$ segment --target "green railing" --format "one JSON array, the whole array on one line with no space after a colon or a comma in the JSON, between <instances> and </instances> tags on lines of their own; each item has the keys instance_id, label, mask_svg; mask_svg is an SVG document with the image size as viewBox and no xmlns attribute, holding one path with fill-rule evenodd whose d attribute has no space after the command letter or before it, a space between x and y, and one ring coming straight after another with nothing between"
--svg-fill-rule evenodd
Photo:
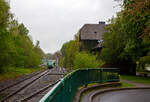
<instances>
[{"instance_id":1,"label":"green railing","mask_svg":"<svg viewBox=\"0 0 150 102\"><path fill-rule=\"evenodd\" d=\"M100 68L98 69L81 69L74 71L73 72L69 74L63 79L52 88L39 102L72 102L72 101L77 90L80 86L89 84L90 83L96 83L111 82L115 82L119 81L119 70L115 68L109 68L109 69L104 68Z\"/></svg>"}]
</instances>

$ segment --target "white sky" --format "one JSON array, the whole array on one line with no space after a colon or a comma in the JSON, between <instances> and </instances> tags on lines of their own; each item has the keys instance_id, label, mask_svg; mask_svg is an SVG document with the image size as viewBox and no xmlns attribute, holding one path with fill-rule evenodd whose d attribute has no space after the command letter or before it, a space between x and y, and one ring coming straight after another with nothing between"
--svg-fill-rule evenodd
<instances>
[{"instance_id":1,"label":"white sky","mask_svg":"<svg viewBox=\"0 0 150 102\"><path fill-rule=\"evenodd\" d=\"M35 44L36 40L40 40L40 47L47 53L53 53L58 50L60 50L63 44L64 43L74 38L74 36L84 24L89 23L97 23L100 21L106 21L116 14L116 12L120 11L120 7L115 5L119 4L113 0L12 0L10 3L11 8L11 12L14 13L16 19L21 23L23 22L30 32L29 35L31 35Z\"/></svg>"}]
</instances>

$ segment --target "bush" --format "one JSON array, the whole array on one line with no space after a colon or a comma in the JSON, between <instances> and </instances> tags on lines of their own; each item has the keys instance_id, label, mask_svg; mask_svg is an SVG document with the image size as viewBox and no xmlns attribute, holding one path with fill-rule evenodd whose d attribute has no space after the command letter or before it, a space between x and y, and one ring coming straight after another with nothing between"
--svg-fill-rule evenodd
<instances>
[{"instance_id":1,"label":"bush","mask_svg":"<svg viewBox=\"0 0 150 102\"><path fill-rule=\"evenodd\" d=\"M79 52L81 53L77 53L76 57L75 55L74 64L74 69L85 68L95 68L99 67L99 64L100 66L98 59L97 61L96 56L85 52Z\"/></svg>"}]
</instances>

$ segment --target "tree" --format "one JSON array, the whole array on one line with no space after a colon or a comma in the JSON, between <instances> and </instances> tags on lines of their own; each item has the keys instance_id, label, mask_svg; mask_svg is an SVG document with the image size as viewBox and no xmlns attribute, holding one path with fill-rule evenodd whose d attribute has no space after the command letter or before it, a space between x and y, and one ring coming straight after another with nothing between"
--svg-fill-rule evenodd
<instances>
[{"instance_id":1,"label":"tree","mask_svg":"<svg viewBox=\"0 0 150 102\"><path fill-rule=\"evenodd\" d=\"M72 69L74 65L74 60L75 56L79 51L79 37L76 33L75 38L75 40L71 40L68 42L64 43L61 49L61 53L62 55L60 59L60 65L66 68L68 68Z\"/></svg>"},{"instance_id":2,"label":"tree","mask_svg":"<svg viewBox=\"0 0 150 102\"><path fill-rule=\"evenodd\" d=\"M150 14L148 13L150 10L148 4L149 6L150 2L146 0L124 0L123 9L120 13L118 13L117 17L112 19L111 22L111 24L106 27L107 32L103 34L104 44L103 42L104 47L102 51L101 57L106 63L110 63L112 64L118 62L126 62L133 63L134 66L138 60L139 61L141 57L148 55L146 54L150 51L149 49L150 43L149 38L150 30L148 30L150 25L150 23L148 23L150 18Z\"/></svg>"},{"instance_id":3,"label":"tree","mask_svg":"<svg viewBox=\"0 0 150 102\"><path fill-rule=\"evenodd\" d=\"M3 27L4 29L7 25L9 20L10 15L9 10L10 8L8 4L5 0L0 0L0 27L1 31Z\"/></svg>"},{"instance_id":4,"label":"tree","mask_svg":"<svg viewBox=\"0 0 150 102\"><path fill-rule=\"evenodd\" d=\"M96 56L89 53L83 52L79 52L81 53L77 53L74 60L74 68L73 66L74 69L87 68L98 68L100 64L98 60L97 61Z\"/></svg>"},{"instance_id":5,"label":"tree","mask_svg":"<svg viewBox=\"0 0 150 102\"><path fill-rule=\"evenodd\" d=\"M4 1L6 0L0 0L0 63L0 73L1 71L2 73L4 66L5 68L10 66L17 67L36 67L41 63L41 59L43 55L44 57L44 53L42 50L39 46L39 42L35 47L31 39L29 38L32 38L28 35L29 31L25 26L23 23L19 24L18 21L13 18L13 16L9 10L10 8L7 2Z\"/></svg>"},{"instance_id":6,"label":"tree","mask_svg":"<svg viewBox=\"0 0 150 102\"><path fill-rule=\"evenodd\" d=\"M23 23L22 23L20 24L19 24L18 28L20 36L21 35L27 35L29 32L27 28L25 27Z\"/></svg>"},{"instance_id":7,"label":"tree","mask_svg":"<svg viewBox=\"0 0 150 102\"><path fill-rule=\"evenodd\" d=\"M10 62L11 62L10 57L11 57L10 54L12 51L12 49L10 47L12 43L13 42L7 42L10 41L10 36L8 30L7 32L7 28L9 21L10 14L9 11L9 5L4 1L6 0L0 0L0 63L1 61L0 66L0 72L2 71L2 67L6 64Z\"/></svg>"}]
</instances>

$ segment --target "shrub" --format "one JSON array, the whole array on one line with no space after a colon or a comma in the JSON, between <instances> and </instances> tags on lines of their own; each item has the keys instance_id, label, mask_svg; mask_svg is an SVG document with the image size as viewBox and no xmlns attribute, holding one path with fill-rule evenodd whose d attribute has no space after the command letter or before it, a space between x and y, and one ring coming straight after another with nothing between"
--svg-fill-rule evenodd
<instances>
[{"instance_id":1,"label":"shrub","mask_svg":"<svg viewBox=\"0 0 150 102\"><path fill-rule=\"evenodd\" d=\"M74 63L74 69L85 68L94 68L99 67L99 64L100 66L98 59L97 61L96 56L86 52L81 52L77 53L77 55L75 56Z\"/></svg>"}]
</instances>

